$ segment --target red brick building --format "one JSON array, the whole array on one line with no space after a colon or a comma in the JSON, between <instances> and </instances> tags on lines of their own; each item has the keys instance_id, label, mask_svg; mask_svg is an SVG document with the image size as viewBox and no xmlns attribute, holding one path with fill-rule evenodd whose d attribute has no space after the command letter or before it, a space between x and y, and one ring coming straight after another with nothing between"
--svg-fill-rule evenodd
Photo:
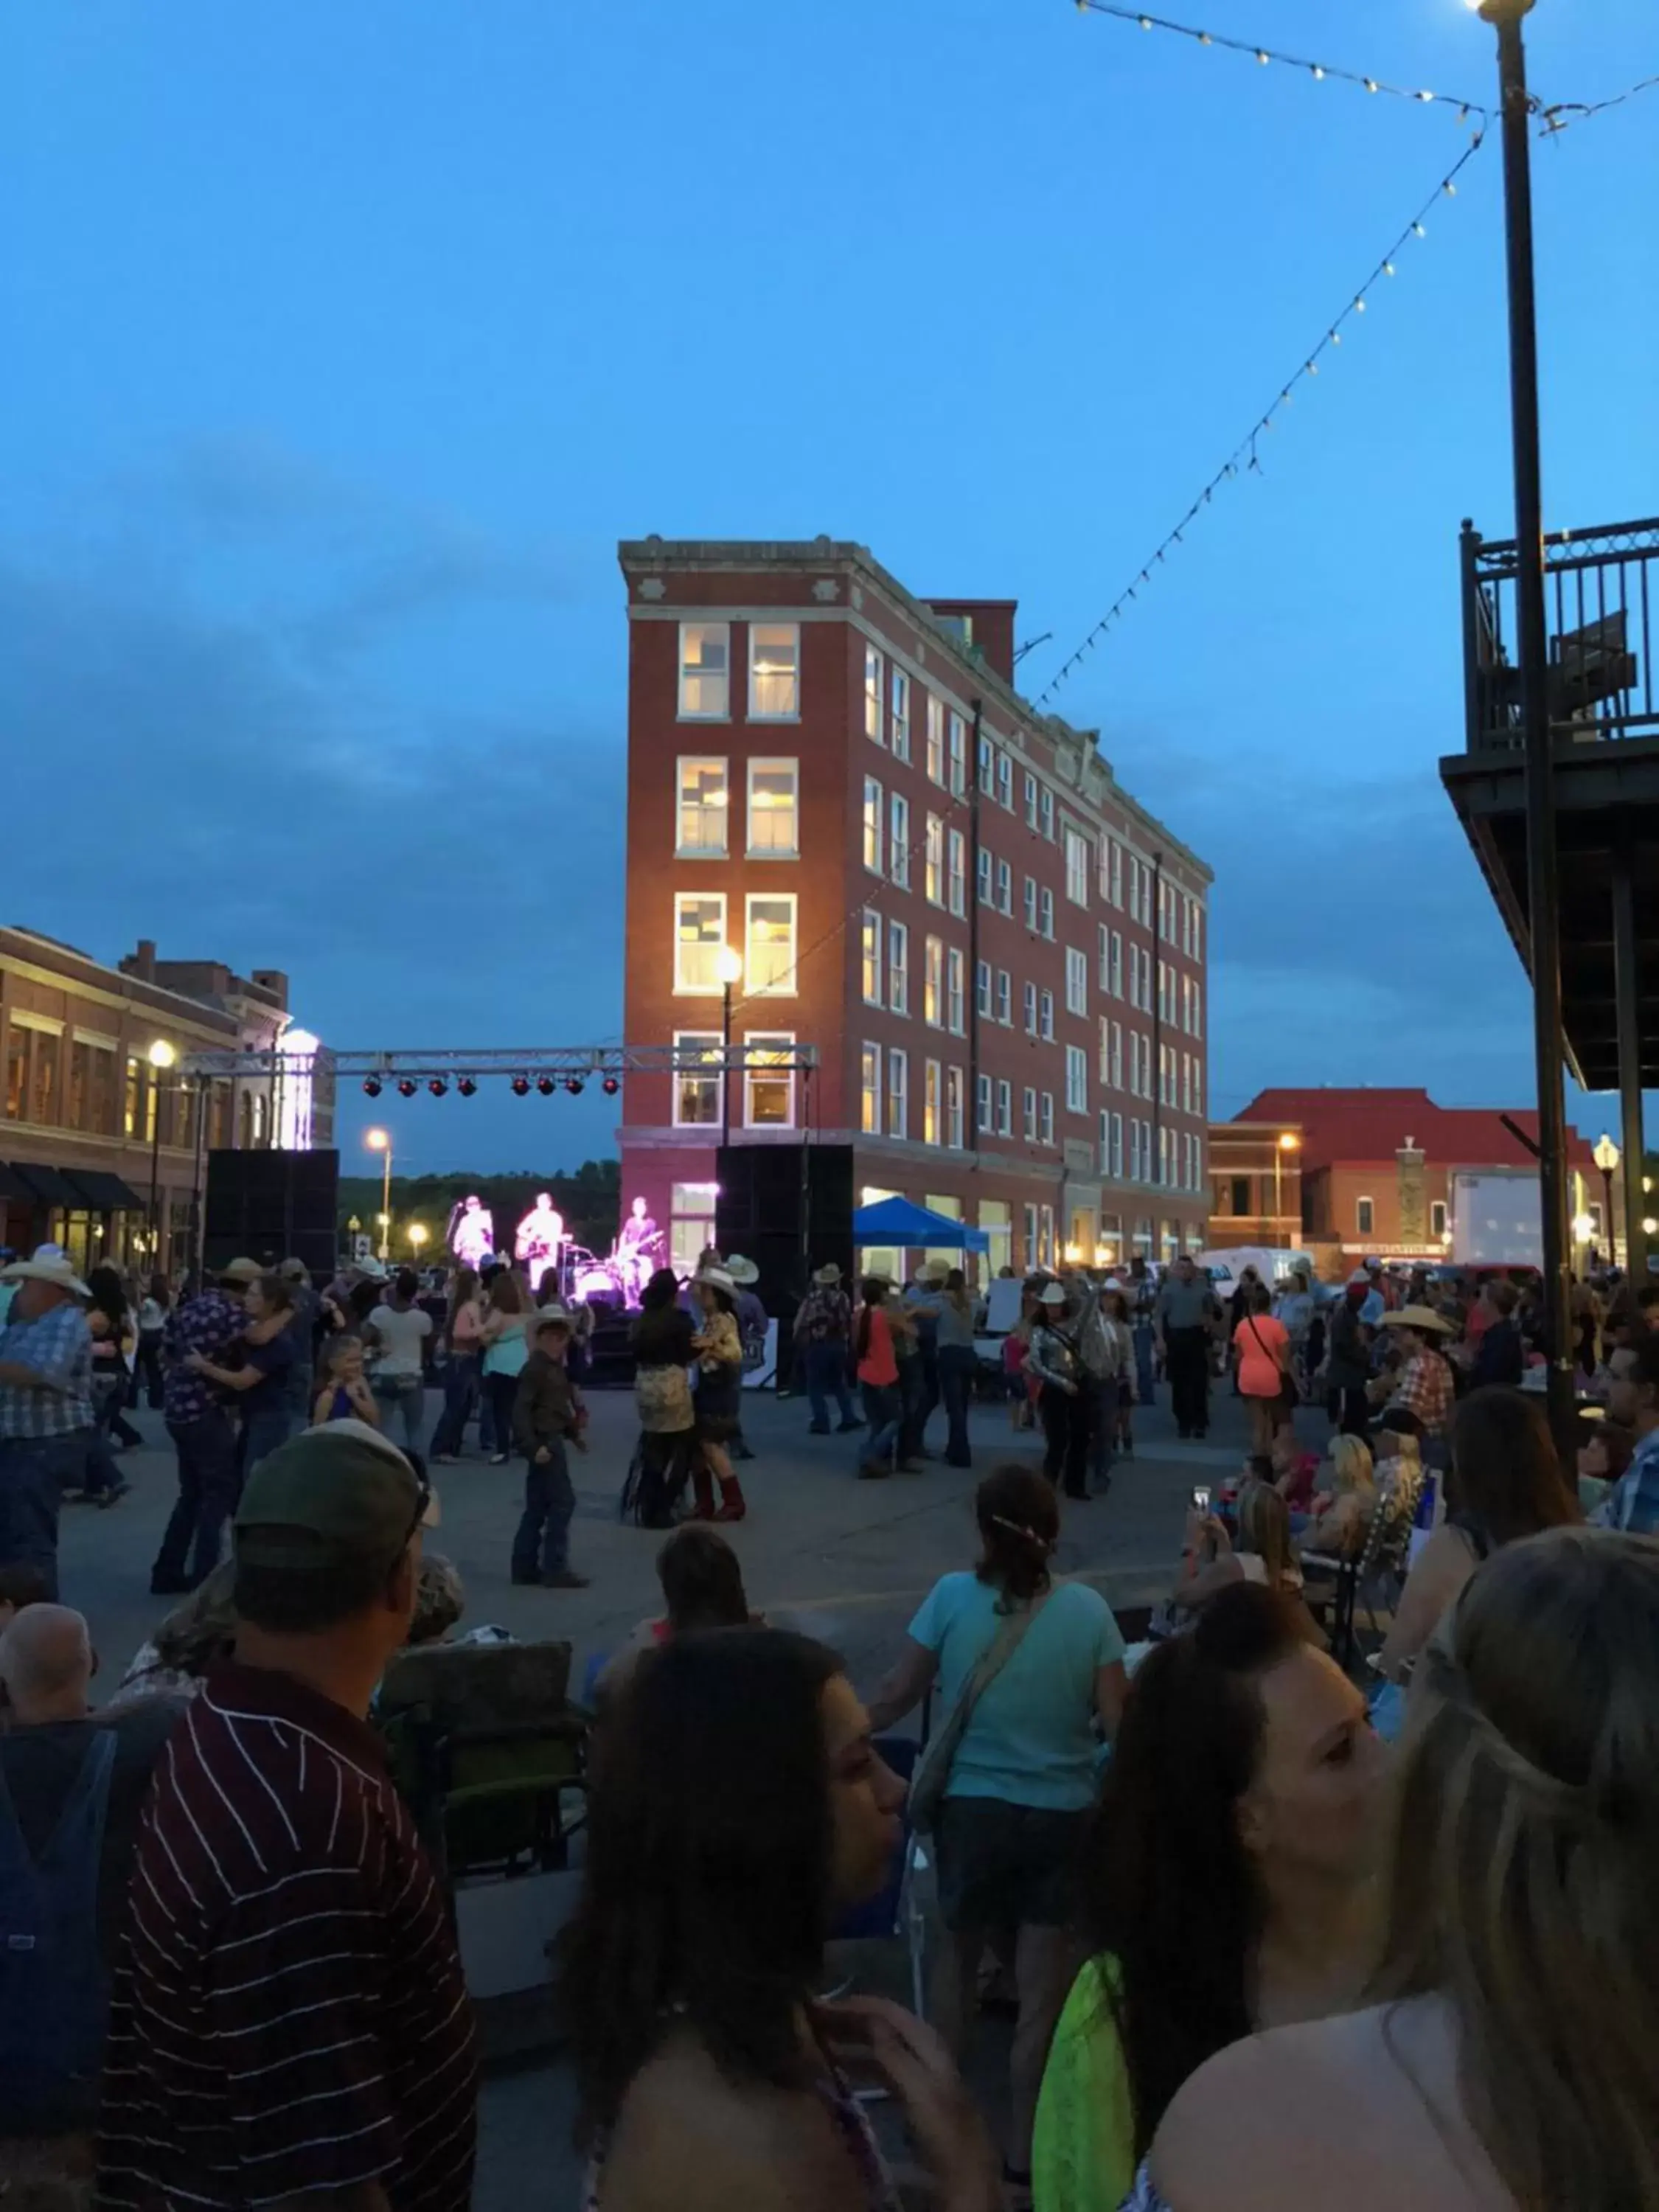
<instances>
[{"instance_id":1,"label":"red brick building","mask_svg":"<svg viewBox=\"0 0 1659 2212\"><path fill-rule=\"evenodd\" d=\"M1119 787L1092 734L1036 713L1013 689L1014 604L914 598L856 544L670 543L652 538L620 546L630 616L626 1029L629 1042L719 1054L722 954L732 959L733 1042L816 1047L821 1062L810 1081L787 1071L733 1078L726 1109L733 1143L795 1144L809 1109L813 1139L854 1146L854 1202L897 1193L989 1231L991 1269L1053 1258L1058 1251L1164 1254L1201 1245L1206 1214L1207 867ZM722 1113L715 1071L628 1078L621 1139L624 1197L642 1194L686 1266L708 1237Z\"/></svg>"}]
</instances>

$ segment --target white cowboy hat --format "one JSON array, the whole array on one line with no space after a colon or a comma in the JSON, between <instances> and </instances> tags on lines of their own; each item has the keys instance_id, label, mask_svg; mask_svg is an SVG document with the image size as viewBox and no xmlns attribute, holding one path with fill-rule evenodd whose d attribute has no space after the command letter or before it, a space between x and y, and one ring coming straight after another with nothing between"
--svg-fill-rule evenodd
<instances>
[{"instance_id":1,"label":"white cowboy hat","mask_svg":"<svg viewBox=\"0 0 1659 2212\"><path fill-rule=\"evenodd\" d=\"M822 1286L832 1286L842 1279L842 1271L837 1263L830 1262L817 1269L813 1275L813 1282Z\"/></svg>"},{"instance_id":2,"label":"white cowboy hat","mask_svg":"<svg viewBox=\"0 0 1659 2212\"><path fill-rule=\"evenodd\" d=\"M736 1285L747 1285L758 1280L759 1270L756 1263L741 1255L731 1255L726 1261L726 1270Z\"/></svg>"},{"instance_id":3,"label":"white cowboy hat","mask_svg":"<svg viewBox=\"0 0 1659 2212\"><path fill-rule=\"evenodd\" d=\"M13 1283L36 1279L65 1291L80 1298L90 1298L91 1293L86 1283L76 1273L72 1262L62 1253L14 1261L0 1271L0 1281Z\"/></svg>"},{"instance_id":4,"label":"white cowboy hat","mask_svg":"<svg viewBox=\"0 0 1659 2212\"><path fill-rule=\"evenodd\" d=\"M213 1279L220 1282L234 1282L245 1286L260 1279L267 1271L257 1261L249 1257L237 1257L221 1267L209 1270Z\"/></svg>"},{"instance_id":5,"label":"white cowboy hat","mask_svg":"<svg viewBox=\"0 0 1659 2212\"><path fill-rule=\"evenodd\" d=\"M701 1268L692 1279L693 1284L706 1284L730 1294L734 1293L736 1286L732 1278L724 1266Z\"/></svg>"},{"instance_id":6,"label":"white cowboy hat","mask_svg":"<svg viewBox=\"0 0 1659 2212\"><path fill-rule=\"evenodd\" d=\"M1455 1334L1455 1325L1429 1307L1419 1304L1412 1304L1382 1316L1382 1325L1387 1327L1402 1327L1417 1330Z\"/></svg>"},{"instance_id":7,"label":"white cowboy hat","mask_svg":"<svg viewBox=\"0 0 1659 2212\"><path fill-rule=\"evenodd\" d=\"M574 1329L574 1318L569 1309L562 1302L556 1300L538 1310L533 1316L532 1334L538 1333L546 1325L556 1324Z\"/></svg>"},{"instance_id":8,"label":"white cowboy hat","mask_svg":"<svg viewBox=\"0 0 1659 2212\"><path fill-rule=\"evenodd\" d=\"M1046 1306L1064 1306L1067 1302L1067 1294L1062 1285L1055 1281L1050 1281L1045 1285L1038 1295L1038 1303Z\"/></svg>"}]
</instances>

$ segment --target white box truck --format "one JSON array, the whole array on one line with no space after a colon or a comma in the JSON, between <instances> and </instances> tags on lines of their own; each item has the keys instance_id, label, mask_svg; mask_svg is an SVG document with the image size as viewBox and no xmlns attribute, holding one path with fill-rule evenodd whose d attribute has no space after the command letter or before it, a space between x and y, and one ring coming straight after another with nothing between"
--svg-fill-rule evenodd
<instances>
[{"instance_id":1,"label":"white box truck","mask_svg":"<svg viewBox=\"0 0 1659 2212\"><path fill-rule=\"evenodd\" d=\"M1540 1185L1536 1168L1489 1169L1453 1170L1449 1178L1452 1240L1449 1256L1455 1264L1468 1267L1502 1266L1542 1266Z\"/></svg>"}]
</instances>

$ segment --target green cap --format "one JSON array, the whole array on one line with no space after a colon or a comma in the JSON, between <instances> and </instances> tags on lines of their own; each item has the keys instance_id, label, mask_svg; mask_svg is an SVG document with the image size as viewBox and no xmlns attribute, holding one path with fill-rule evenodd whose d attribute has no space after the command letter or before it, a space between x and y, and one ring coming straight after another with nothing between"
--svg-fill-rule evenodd
<instances>
[{"instance_id":1,"label":"green cap","mask_svg":"<svg viewBox=\"0 0 1659 2212\"><path fill-rule=\"evenodd\" d=\"M306 1430L258 1462L248 1476L234 1519L234 1553L239 1563L276 1569L310 1567L346 1559L395 1559L418 1528L439 1524L438 1499L392 1442L364 1422L349 1419Z\"/></svg>"}]
</instances>

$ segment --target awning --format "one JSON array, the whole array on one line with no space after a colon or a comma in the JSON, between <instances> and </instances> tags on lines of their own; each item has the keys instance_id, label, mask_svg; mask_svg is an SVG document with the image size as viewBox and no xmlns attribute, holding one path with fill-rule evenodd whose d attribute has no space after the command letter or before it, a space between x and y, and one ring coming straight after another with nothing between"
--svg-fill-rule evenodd
<instances>
[{"instance_id":1,"label":"awning","mask_svg":"<svg viewBox=\"0 0 1659 2212\"><path fill-rule=\"evenodd\" d=\"M33 1202L33 1194L3 1163L0 1163L0 1200L28 1203Z\"/></svg>"},{"instance_id":2,"label":"awning","mask_svg":"<svg viewBox=\"0 0 1659 2212\"><path fill-rule=\"evenodd\" d=\"M892 1197L857 1210L853 1216L852 1224L854 1246L886 1246L988 1252L989 1233L964 1224L901 1197Z\"/></svg>"},{"instance_id":3,"label":"awning","mask_svg":"<svg viewBox=\"0 0 1659 2212\"><path fill-rule=\"evenodd\" d=\"M67 1171L68 1179L81 1191L88 1209L99 1212L144 1211L144 1201L118 1176L112 1172L77 1168Z\"/></svg>"},{"instance_id":4,"label":"awning","mask_svg":"<svg viewBox=\"0 0 1659 2212\"><path fill-rule=\"evenodd\" d=\"M79 1190L60 1170L46 1165L15 1161L10 1164L10 1174L24 1187L24 1200L75 1211L82 1210L87 1203Z\"/></svg>"}]
</instances>

